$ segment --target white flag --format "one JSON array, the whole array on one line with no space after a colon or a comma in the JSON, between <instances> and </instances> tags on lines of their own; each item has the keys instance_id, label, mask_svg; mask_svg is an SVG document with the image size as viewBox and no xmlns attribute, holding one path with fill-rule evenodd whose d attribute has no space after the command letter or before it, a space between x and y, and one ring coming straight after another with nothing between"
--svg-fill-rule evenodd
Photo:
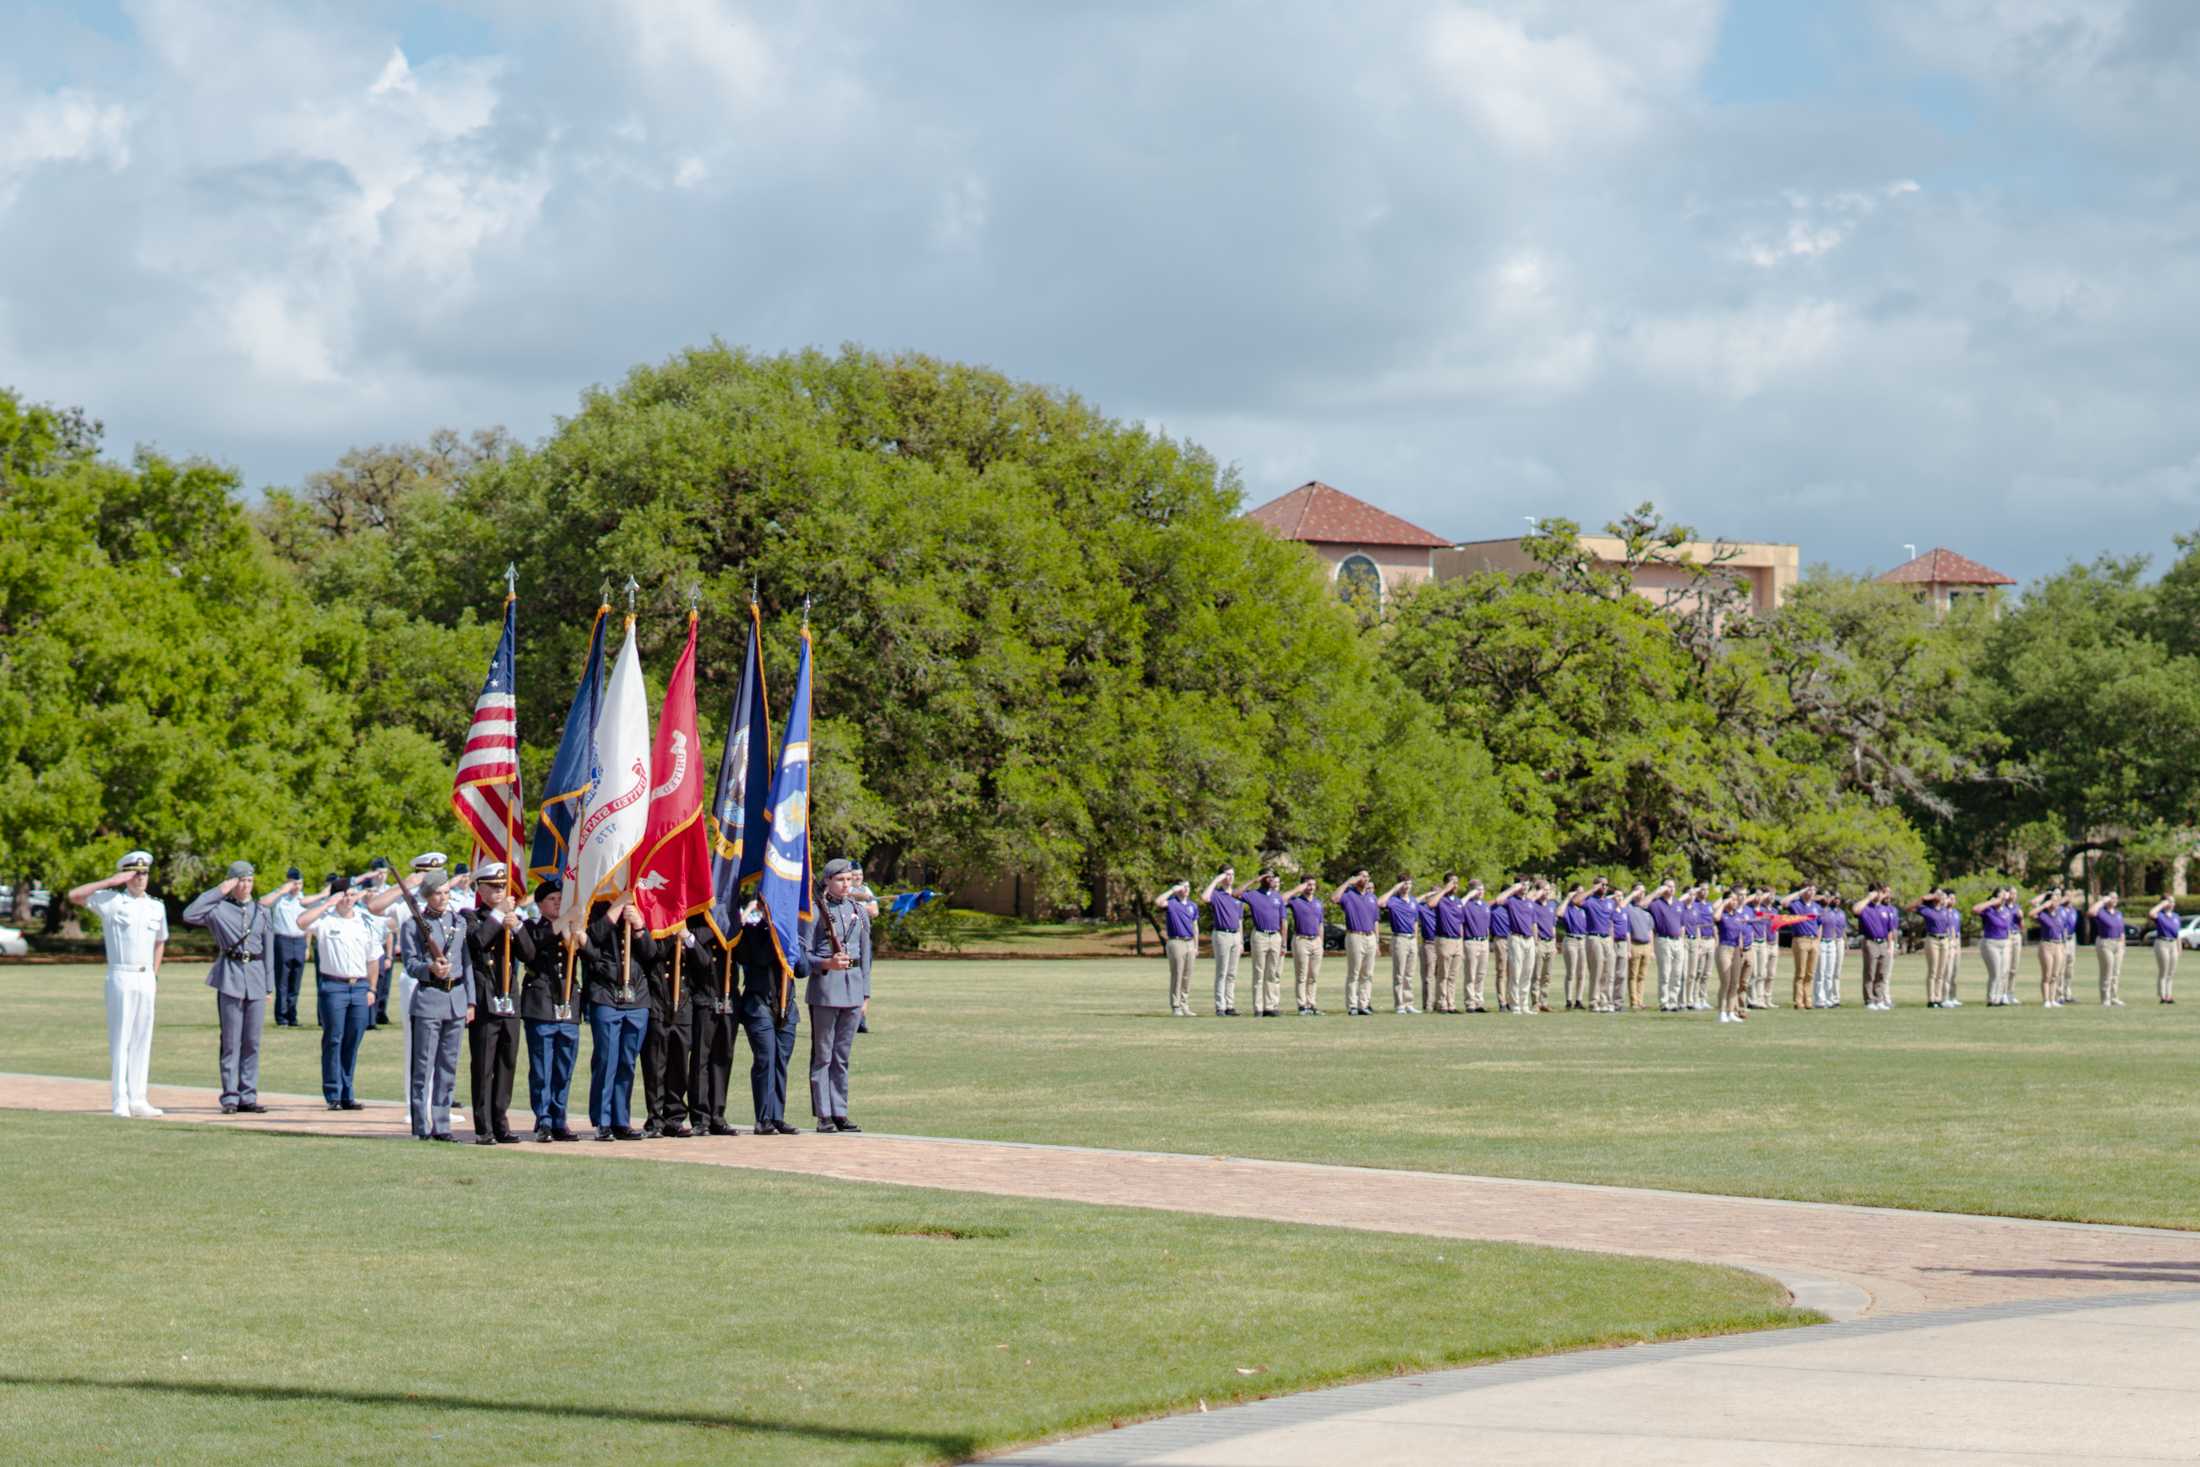
<instances>
[{"instance_id":1,"label":"white flag","mask_svg":"<svg viewBox=\"0 0 2200 1467\"><path fill-rule=\"evenodd\" d=\"M630 616L626 623L624 641L606 685L595 729L595 754L598 773L579 824L570 843L564 901L558 925L561 932L577 934L586 926L589 904L598 896L615 898L628 891L632 877L627 865L645 838L652 782L651 741L646 694Z\"/></svg>"}]
</instances>

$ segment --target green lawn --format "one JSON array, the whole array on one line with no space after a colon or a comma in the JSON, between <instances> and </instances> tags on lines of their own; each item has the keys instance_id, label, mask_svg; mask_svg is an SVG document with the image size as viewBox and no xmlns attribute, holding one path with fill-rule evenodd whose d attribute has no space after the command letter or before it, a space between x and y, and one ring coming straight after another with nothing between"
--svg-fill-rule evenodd
<instances>
[{"instance_id":1,"label":"green lawn","mask_svg":"<svg viewBox=\"0 0 2200 1467\"><path fill-rule=\"evenodd\" d=\"M45 1463L738 1462L751 1464L932 1462L1113 1420L1399 1371L1620 1341L1801 1323L1775 1284L1731 1270L1553 1251L812 1180L712 1168L148 1125L14 1112L1 1124L0 1461Z\"/></svg>"},{"instance_id":2,"label":"green lawn","mask_svg":"<svg viewBox=\"0 0 2200 1467\"><path fill-rule=\"evenodd\" d=\"M1897 1011L1868 1014L1853 1006L1827 1013L1769 1012L1736 1029L1695 1014L1234 1019L1169 1019L1160 961L915 961L881 964L873 1010L877 1031L857 1043L854 1115L871 1129L1197 1153L1217 1153L2008 1214L2200 1228L2200 999L2167 1009L2152 1002L2151 965L2134 949L2123 1010L1983 1007L1981 970L1967 954L1963 1010L1924 1010L1919 959L1897 966ZM0 968L0 1070L103 1075L106 1065L98 972L88 968ZM163 983L154 1078L209 1086L215 1082L211 1000L190 971ZM267 1087L312 1093L317 1087L317 1032L271 1033ZM396 1099L395 1036L377 1031L367 1041L364 1092ZM1325 963L1325 1000L1340 1000L1341 960ZM2091 985L2091 951L2081 949L2080 997Z\"/></svg>"}]
</instances>

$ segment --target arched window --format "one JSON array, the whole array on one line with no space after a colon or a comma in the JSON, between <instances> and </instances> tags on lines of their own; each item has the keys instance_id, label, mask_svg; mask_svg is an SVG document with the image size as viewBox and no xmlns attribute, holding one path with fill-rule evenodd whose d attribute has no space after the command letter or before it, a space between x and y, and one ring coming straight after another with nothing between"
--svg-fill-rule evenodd
<instances>
[{"instance_id":1,"label":"arched window","mask_svg":"<svg viewBox=\"0 0 2200 1467\"><path fill-rule=\"evenodd\" d=\"M1337 567L1335 579L1340 599L1371 610L1380 607L1383 591L1381 573L1375 563L1367 555L1355 553L1344 558Z\"/></svg>"}]
</instances>

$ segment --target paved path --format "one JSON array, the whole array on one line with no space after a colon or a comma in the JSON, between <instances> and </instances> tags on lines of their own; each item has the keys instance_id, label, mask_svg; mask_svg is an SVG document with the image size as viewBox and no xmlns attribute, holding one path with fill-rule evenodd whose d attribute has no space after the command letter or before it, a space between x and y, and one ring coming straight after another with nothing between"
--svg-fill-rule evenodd
<instances>
[{"instance_id":1,"label":"paved path","mask_svg":"<svg viewBox=\"0 0 2200 1467\"><path fill-rule=\"evenodd\" d=\"M2090 1226L1631 1189L1242 1159L864 1134L859 1136L741 1137L519 1148L570 1159L640 1158L763 1169L852 1180L1449 1237L1529 1243L1742 1266L1779 1278L1801 1302L1836 1318L2200 1286L2200 1234L2140 1228ZM155 1085L151 1098L173 1122L336 1135L401 1136L406 1128L400 1107L378 1102L359 1112L329 1112L317 1097L263 1096L271 1115L223 1118L211 1090ZM106 1081L0 1074L0 1107L105 1113L109 1105Z\"/></svg>"}]
</instances>

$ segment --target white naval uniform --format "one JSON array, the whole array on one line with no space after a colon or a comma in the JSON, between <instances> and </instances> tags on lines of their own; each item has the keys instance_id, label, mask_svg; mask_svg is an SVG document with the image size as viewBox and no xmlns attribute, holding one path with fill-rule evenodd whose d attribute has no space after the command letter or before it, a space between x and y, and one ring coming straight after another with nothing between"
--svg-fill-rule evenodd
<instances>
[{"instance_id":1,"label":"white naval uniform","mask_svg":"<svg viewBox=\"0 0 2200 1467\"><path fill-rule=\"evenodd\" d=\"M108 964L105 992L110 1052L112 1109L117 1116L153 1113L147 1095L150 1050L155 1010L154 950L169 939L164 904L149 896L133 896L122 888L112 887L93 893L85 905L100 917Z\"/></svg>"}]
</instances>

